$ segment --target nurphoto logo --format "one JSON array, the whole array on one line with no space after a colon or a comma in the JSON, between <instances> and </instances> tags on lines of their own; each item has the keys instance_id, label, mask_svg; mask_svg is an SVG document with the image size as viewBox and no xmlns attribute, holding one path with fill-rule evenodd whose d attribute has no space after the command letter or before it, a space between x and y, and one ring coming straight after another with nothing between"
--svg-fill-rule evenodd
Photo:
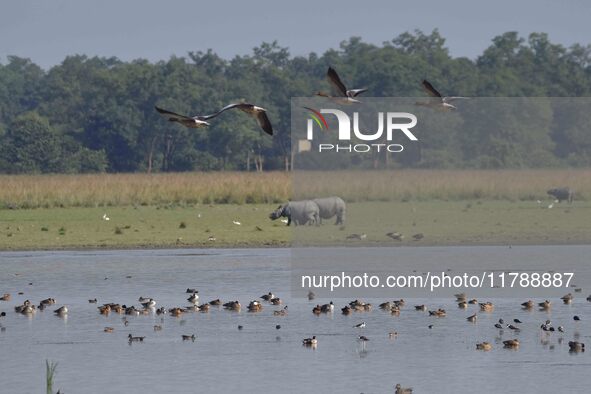
<instances>
[{"instance_id":1,"label":"nurphoto logo","mask_svg":"<svg viewBox=\"0 0 591 394\"><path fill-rule=\"evenodd\" d=\"M391 143L396 132L400 132L411 141L418 141L417 137L409 130L417 125L417 118L414 114L406 112L377 112L378 125L376 131L361 130L358 112L352 112L353 120L346 112L336 109L323 109L317 110L307 107L303 107L310 112L310 117L307 121L307 141L313 141L315 124L323 133L330 131L329 124L323 114L335 115L338 123L338 143L318 143L318 152L328 151L339 152L350 152L362 153L375 151L380 152L384 150L394 153L398 153L404 151L404 146L397 143ZM359 143L350 143L354 139L365 142ZM386 143L377 143L384 140L384 130Z\"/></svg>"}]
</instances>

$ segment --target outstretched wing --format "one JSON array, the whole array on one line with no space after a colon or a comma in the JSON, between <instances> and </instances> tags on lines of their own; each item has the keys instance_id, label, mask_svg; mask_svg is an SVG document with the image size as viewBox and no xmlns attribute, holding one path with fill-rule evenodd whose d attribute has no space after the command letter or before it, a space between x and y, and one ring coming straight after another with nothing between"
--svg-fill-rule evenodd
<instances>
[{"instance_id":1,"label":"outstretched wing","mask_svg":"<svg viewBox=\"0 0 591 394\"><path fill-rule=\"evenodd\" d=\"M256 118L257 121L261 128L269 135L273 135L273 129L271 124L267 116L265 111L261 109L261 108L249 103L234 103L226 106L217 112L213 114L199 117L200 120L206 120L217 116L225 111L232 109L238 109Z\"/></svg>"},{"instance_id":2,"label":"outstretched wing","mask_svg":"<svg viewBox=\"0 0 591 394\"><path fill-rule=\"evenodd\" d=\"M365 89L352 89L347 91L347 96L351 97L355 97L367 91L369 89L363 88Z\"/></svg>"},{"instance_id":3,"label":"outstretched wing","mask_svg":"<svg viewBox=\"0 0 591 394\"><path fill-rule=\"evenodd\" d=\"M218 111L212 114L201 116L199 116L199 119L202 120L207 120L215 117L219 115L227 110L234 108L239 107L243 104L241 103L233 103L235 104L230 104L224 107Z\"/></svg>"},{"instance_id":4,"label":"outstretched wing","mask_svg":"<svg viewBox=\"0 0 591 394\"><path fill-rule=\"evenodd\" d=\"M328 68L327 75L329 81L338 91L341 95L346 96L347 96L347 90L345 86L339 77L336 71L331 67Z\"/></svg>"},{"instance_id":5,"label":"outstretched wing","mask_svg":"<svg viewBox=\"0 0 591 394\"><path fill-rule=\"evenodd\" d=\"M257 113L256 116L257 121L261 128L268 134L272 136L273 134L273 128L270 121L267 116L266 112L262 111Z\"/></svg>"},{"instance_id":6,"label":"outstretched wing","mask_svg":"<svg viewBox=\"0 0 591 394\"><path fill-rule=\"evenodd\" d=\"M448 97L444 97L443 100L445 102L449 102L457 100L465 99L469 99L469 97L455 96L450 96Z\"/></svg>"},{"instance_id":7,"label":"outstretched wing","mask_svg":"<svg viewBox=\"0 0 591 394\"><path fill-rule=\"evenodd\" d=\"M430 96L437 97L441 98L442 97L440 93L440 92L437 91L429 81L425 80L423 80L422 84L424 88Z\"/></svg>"},{"instance_id":8,"label":"outstretched wing","mask_svg":"<svg viewBox=\"0 0 591 394\"><path fill-rule=\"evenodd\" d=\"M191 121L195 120L191 117L183 115L178 114L155 106L155 109L161 114L165 116L167 116L170 121Z\"/></svg>"}]
</instances>

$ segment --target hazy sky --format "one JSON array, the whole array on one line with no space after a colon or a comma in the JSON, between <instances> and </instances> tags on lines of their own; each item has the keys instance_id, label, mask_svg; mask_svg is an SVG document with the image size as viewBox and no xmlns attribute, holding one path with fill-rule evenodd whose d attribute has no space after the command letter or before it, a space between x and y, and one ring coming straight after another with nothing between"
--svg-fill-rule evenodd
<instances>
[{"instance_id":1,"label":"hazy sky","mask_svg":"<svg viewBox=\"0 0 591 394\"><path fill-rule=\"evenodd\" d=\"M518 31L523 37L532 32L547 32L551 40L568 46L574 43L588 44L591 40L591 2L583 0L495 0L489 1L467 0L374 0L221 0L215 1L172 0L0 0L0 62L5 63L7 54L27 57L45 68L61 62L66 55L77 54L116 56L123 60L142 58L153 60L168 59L171 55L184 56L189 51L212 49L225 58L248 53L262 42L277 40L281 46L287 46L294 55L306 54L312 51L320 53L329 48L337 48L340 42L352 36L361 36L364 41L377 44L390 40L402 32L420 29L429 33L436 27L447 40L446 44L453 55L474 58L488 46L492 37L507 31Z\"/></svg>"}]
</instances>

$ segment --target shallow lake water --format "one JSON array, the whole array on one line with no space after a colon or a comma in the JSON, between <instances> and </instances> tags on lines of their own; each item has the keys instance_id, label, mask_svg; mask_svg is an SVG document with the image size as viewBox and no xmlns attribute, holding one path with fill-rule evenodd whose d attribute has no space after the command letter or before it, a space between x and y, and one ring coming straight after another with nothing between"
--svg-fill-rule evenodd
<instances>
[{"instance_id":1,"label":"shallow lake water","mask_svg":"<svg viewBox=\"0 0 591 394\"><path fill-rule=\"evenodd\" d=\"M568 340L588 342L591 335L591 303L585 300L590 289L577 293L572 305L562 305L559 299L552 299L555 305L549 312L520 310L521 299L491 299L496 309L490 313L480 313L475 325L464 319L478 310L476 305L464 310L458 309L454 299L409 299L398 318L376 308L384 299L364 299L374 304L374 310L344 316L339 311L350 299L337 299L335 313L315 317L310 310L317 303L328 303L329 299L290 299L289 249L221 249L212 250L67 251L51 252L0 252L0 293L12 293L12 300L0 303L0 311L6 312L0 323L5 329L0 335L0 393L37 393L45 391L45 359L58 362L54 388L66 393L140 393L251 392L264 393L293 392L392 393L396 383L413 387L416 393L589 392L591 383L589 353L569 353ZM198 288L202 303L219 297L223 301L239 299L244 306L271 290L285 301L289 312L286 316L274 316L273 311L283 307L265 304L260 313L232 312L212 307L209 313L187 313L178 318L167 315L127 316L128 326L123 325L124 315L101 316L96 306L108 302L139 306L138 296L153 297L160 307L187 306L187 287ZM15 313L14 308L28 298L35 304L48 297L54 297L58 303L29 317ZM449 312L445 318L435 318L414 310L413 305L425 303L432 309L443 307ZM499 330L493 326L501 317L510 322L517 317L523 322L521 331ZM565 328L565 333L543 333L539 326L547 319ZM316 349L302 347L302 338L317 335L319 343ZM503 349L502 340L519 338L521 345L518 350ZM475 342L493 342L493 351L475 351ZM52 311L63 304L69 307L67 318L59 318ZM143 343L127 344L128 333L147 337ZM198 336L195 342L181 340L182 334ZM363 344L356 339L361 334L371 339ZM352 328L362 320L368 325L362 329ZM113 333L102 332L105 326L115 327ZM161 332L152 330L155 324L163 325ZM392 331L399 333L394 340L387 335ZM98 298L98 304L89 304L88 299ZM465 258L473 258L476 246ZM573 315L581 316L581 321L573 322Z\"/></svg>"}]
</instances>

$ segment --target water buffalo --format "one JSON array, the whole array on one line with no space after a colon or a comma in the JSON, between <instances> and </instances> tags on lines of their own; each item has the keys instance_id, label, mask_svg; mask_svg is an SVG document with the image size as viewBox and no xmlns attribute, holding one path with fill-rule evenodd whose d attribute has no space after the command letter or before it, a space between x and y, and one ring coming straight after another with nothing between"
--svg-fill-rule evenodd
<instances>
[{"instance_id":1,"label":"water buffalo","mask_svg":"<svg viewBox=\"0 0 591 394\"><path fill-rule=\"evenodd\" d=\"M319 206L319 212L320 224L322 221L322 219L329 219L336 215L336 220L335 225L344 225L345 216L346 210L346 205L344 201L339 197L329 197L325 198L321 198L312 200Z\"/></svg>"},{"instance_id":2,"label":"water buffalo","mask_svg":"<svg viewBox=\"0 0 591 394\"><path fill-rule=\"evenodd\" d=\"M287 225L289 226L293 220L295 225L302 225L309 224L307 225L319 224L319 207L314 201L308 200L301 201L291 201L281 205L269 215L270 220L275 220L281 217L286 217L288 221Z\"/></svg>"},{"instance_id":3,"label":"water buffalo","mask_svg":"<svg viewBox=\"0 0 591 394\"><path fill-rule=\"evenodd\" d=\"M572 203L574 195L574 193L571 189L567 187L562 187L564 188L554 188L547 191L547 195L548 194L552 196L560 202L564 200L569 201L567 202Z\"/></svg>"}]
</instances>

